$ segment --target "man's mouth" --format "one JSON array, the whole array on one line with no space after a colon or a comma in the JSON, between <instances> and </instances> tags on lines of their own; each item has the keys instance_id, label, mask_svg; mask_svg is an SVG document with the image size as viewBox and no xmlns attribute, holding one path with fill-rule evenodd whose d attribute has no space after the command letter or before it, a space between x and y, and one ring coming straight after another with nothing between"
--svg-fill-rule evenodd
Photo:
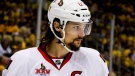
<instances>
[{"instance_id":1,"label":"man's mouth","mask_svg":"<svg viewBox=\"0 0 135 76\"><path fill-rule=\"evenodd\" d=\"M75 41L79 42L80 44L82 40L83 39L75 39Z\"/></svg>"}]
</instances>

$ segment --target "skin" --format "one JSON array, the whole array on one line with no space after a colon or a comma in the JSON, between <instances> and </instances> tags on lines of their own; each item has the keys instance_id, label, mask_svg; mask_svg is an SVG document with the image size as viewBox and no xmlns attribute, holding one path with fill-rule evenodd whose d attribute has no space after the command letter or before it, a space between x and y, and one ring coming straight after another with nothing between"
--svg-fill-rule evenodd
<instances>
[{"instance_id":1,"label":"skin","mask_svg":"<svg viewBox=\"0 0 135 76\"><path fill-rule=\"evenodd\" d=\"M2 55L1 64L5 66L6 66L7 63L9 59L9 57L3 56Z\"/></svg>"},{"instance_id":2,"label":"skin","mask_svg":"<svg viewBox=\"0 0 135 76\"><path fill-rule=\"evenodd\" d=\"M64 41L66 44L68 48L73 49L70 47L70 43L71 44L77 48L79 49L73 50L75 51L79 50L80 44L81 46L81 42L84 36L85 36L84 31L85 30L83 30L85 25L79 23L69 22L66 27L65 32L66 36L65 37L65 41Z\"/></svg>"},{"instance_id":3,"label":"skin","mask_svg":"<svg viewBox=\"0 0 135 76\"><path fill-rule=\"evenodd\" d=\"M64 42L69 49L71 49L71 45L72 45L78 49L80 48L82 39L85 35L84 32L83 27L84 29L85 25L79 23L69 22L68 22L65 28L65 37ZM50 43L51 44L46 47L46 52L53 57L62 58L66 56L64 55L67 55L69 53L61 44L55 43L58 42L58 39L56 38ZM62 28L61 30L60 26L58 22L54 22L54 25L53 25L56 30L57 31L61 33L61 35L63 35L62 32Z\"/></svg>"}]
</instances>

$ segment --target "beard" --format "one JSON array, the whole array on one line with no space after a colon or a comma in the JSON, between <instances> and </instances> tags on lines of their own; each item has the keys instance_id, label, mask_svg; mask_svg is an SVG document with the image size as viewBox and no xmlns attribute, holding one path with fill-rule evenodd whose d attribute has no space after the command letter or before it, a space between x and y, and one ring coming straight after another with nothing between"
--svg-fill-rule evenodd
<instances>
[{"instance_id":1,"label":"beard","mask_svg":"<svg viewBox=\"0 0 135 76\"><path fill-rule=\"evenodd\" d=\"M81 43L78 47L75 43L76 38L75 40L74 38L73 42L69 43L68 44L68 45L72 51L76 51L75 52L79 50L81 45ZM79 38L77 39L81 39L83 38Z\"/></svg>"}]
</instances>

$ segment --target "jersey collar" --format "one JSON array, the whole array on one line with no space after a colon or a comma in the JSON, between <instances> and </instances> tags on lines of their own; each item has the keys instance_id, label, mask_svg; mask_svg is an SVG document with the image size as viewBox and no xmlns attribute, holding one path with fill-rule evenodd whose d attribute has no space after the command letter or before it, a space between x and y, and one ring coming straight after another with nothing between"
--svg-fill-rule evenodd
<instances>
[{"instance_id":1,"label":"jersey collar","mask_svg":"<svg viewBox=\"0 0 135 76\"><path fill-rule=\"evenodd\" d=\"M52 56L48 55L45 49L45 45L40 45L38 48L38 50L44 58L46 60L51 64L57 69L60 70L70 59L73 53L69 52L63 59L62 63L61 63L60 67L57 67L57 63L56 65L54 61L52 60L54 59L59 59L61 58L50 57Z\"/></svg>"}]
</instances>

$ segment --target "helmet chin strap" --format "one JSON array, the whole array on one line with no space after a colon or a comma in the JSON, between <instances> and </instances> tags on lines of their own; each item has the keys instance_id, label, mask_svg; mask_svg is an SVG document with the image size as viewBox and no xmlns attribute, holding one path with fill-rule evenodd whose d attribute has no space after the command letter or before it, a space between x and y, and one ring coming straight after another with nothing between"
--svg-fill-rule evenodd
<instances>
[{"instance_id":1,"label":"helmet chin strap","mask_svg":"<svg viewBox=\"0 0 135 76\"><path fill-rule=\"evenodd\" d=\"M65 27L65 26L67 22L67 20L60 20L62 24L60 24L64 26L60 29L64 29L62 30L63 34L63 38L58 38L60 37L56 36L60 42L63 47L69 52L75 52L71 50L66 46L66 45L63 40L65 39L65 29L64 31Z\"/></svg>"},{"instance_id":2,"label":"helmet chin strap","mask_svg":"<svg viewBox=\"0 0 135 76\"><path fill-rule=\"evenodd\" d=\"M67 47L63 41L59 39L59 41L60 41L62 46L69 52L75 52L73 51L68 48Z\"/></svg>"},{"instance_id":3,"label":"helmet chin strap","mask_svg":"<svg viewBox=\"0 0 135 76\"><path fill-rule=\"evenodd\" d=\"M65 49L69 52L75 52L71 50L66 46L66 45L63 40L65 39L65 29L64 31L67 21L68 20L60 20L60 23L62 23L60 27L61 27L63 33L63 37L61 38L54 33L56 32L54 32L52 24L51 25L50 27L52 32L53 32L54 36L59 40L58 44L59 43L63 46L64 46Z\"/></svg>"}]
</instances>

